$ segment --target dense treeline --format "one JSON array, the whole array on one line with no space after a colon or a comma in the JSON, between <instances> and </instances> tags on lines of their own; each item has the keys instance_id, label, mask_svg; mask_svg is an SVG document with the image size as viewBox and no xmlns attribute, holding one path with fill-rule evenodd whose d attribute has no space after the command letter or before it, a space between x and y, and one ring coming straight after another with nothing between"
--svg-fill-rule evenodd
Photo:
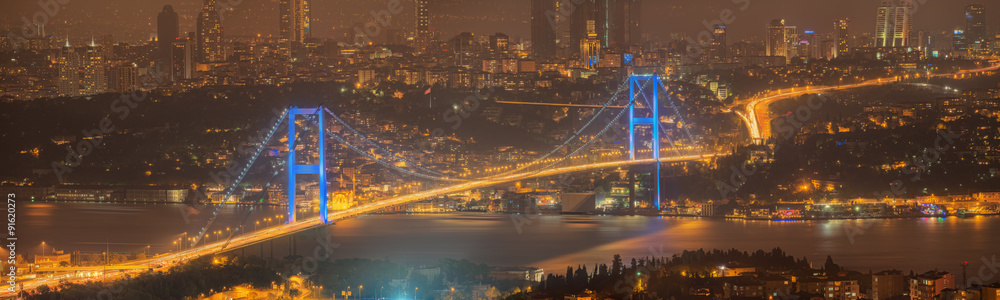
<instances>
[{"instance_id":1,"label":"dense treeline","mask_svg":"<svg viewBox=\"0 0 1000 300\"><path fill-rule=\"evenodd\" d=\"M720 271L720 266L732 267L745 266L765 266L769 268L789 270L796 272L807 272L810 268L808 261L804 258L799 259L785 254L780 248L775 248L770 251L759 250L751 253L734 249L705 251L701 249L694 251L687 251L668 257L658 257L634 258L627 264L619 255L615 255L610 266L603 264L596 265L589 272L587 266L568 267L565 275L549 274L540 286L540 291L554 298L561 298L565 295L578 294L590 291L602 297L622 298L628 294L639 300L655 293L658 298L687 295L683 288L697 285L709 277L716 276L716 272ZM523 294L513 296L514 298L523 297Z\"/></svg>"}]
</instances>

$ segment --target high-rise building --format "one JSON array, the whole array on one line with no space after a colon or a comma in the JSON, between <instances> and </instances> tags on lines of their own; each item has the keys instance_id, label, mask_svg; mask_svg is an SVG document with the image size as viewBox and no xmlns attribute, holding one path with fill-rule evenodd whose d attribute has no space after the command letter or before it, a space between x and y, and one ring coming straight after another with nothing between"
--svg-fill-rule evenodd
<instances>
[{"instance_id":1,"label":"high-rise building","mask_svg":"<svg viewBox=\"0 0 1000 300\"><path fill-rule=\"evenodd\" d=\"M67 45L62 50L58 62L58 78L57 95L61 96L72 97L82 95L82 77L81 70L84 63L82 57L76 48L70 46L67 39Z\"/></svg>"},{"instance_id":2,"label":"high-rise building","mask_svg":"<svg viewBox=\"0 0 1000 300\"><path fill-rule=\"evenodd\" d=\"M797 49L797 57L807 60L817 59L820 58L820 53L819 49L820 41L818 40L818 36L815 31L807 30L798 36Z\"/></svg>"},{"instance_id":3,"label":"high-rise building","mask_svg":"<svg viewBox=\"0 0 1000 300\"><path fill-rule=\"evenodd\" d=\"M99 47L100 45L101 56L106 60L110 60L114 59L114 38L112 34L105 34L100 37Z\"/></svg>"},{"instance_id":4,"label":"high-rise building","mask_svg":"<svg viewBox=\"0 0 1000 300\"><path fill-rule=\"evenodd\" d=\"M612 44L616 44L620 47L625 48L639 44L641 37L641 0L616 0L614 8L615 9L613 21L609 23L614 27L610 40Z\"/></svg>"},{"instance_id":5,"label":"high-rise building","mask_svg":"<svg viewBox=\"0 0 1000 300\"><path fill-rule=\"evenodd\" d=\"M911 41L911 46L914 47L923 52L925 57L931 52L930 46L931 44L931 35L925 30L918 30L915 35L917 40Z\"/></svg>"},{"instance_id":6,"label":"high-rise building","mask_svg":"<svg viewBox=\"0 0 1000 300\"><path fill-rule=\"evenodd\" d=\"M190 79L192 78L193 65L195 48L193 39L188 38L183 38L175 41L171 46L172 66L171 64L170 75L173 80Z\"/></svg>"},{"instance_id":7,"label":"high-rise building","mask_svg":"<svg viewBox=\"0 0 1000 300\"><path fill-rule=\"evenodd\" d=\"M953 51L961 53L967 52L968 48L967 45L966 35L964 30L956 29L958 30L954 30L952 42L953 46Z\"/></svg>"},{"instance_id":8,"label":"high-rise building","mask_svg":"<svg viewBox=\"0 0 1000 300\"><path fill-rule=\"evenodd\" d=\"M120 93L129 93L138 87L138 69L133 65L129 64L127 65L122 65L109 68L108 81L108 89L113 92Z\"/></svg>"},{"instance_id":9,"label":"high-rise building","mask_svg":"<svg viewBox=\"0 0 1000 300\"><path fill-rule=\"evenodd\" d=\"M302 51L304 41L311 36L310 21L310 6L308 0L279 0L279 35L278 40L280 53L289 58L293 58Z\"/></svg>"},{"instance_id":10,"label":"high-rise building","mask_svg":"<svg viewBox=\"0 0 1000 300\"><path fill-rule=\"evenodd\" d=\"M451 39L451 42L455 56L455 64L458 66L462 66L469 67L476 53L477 43L474 34L470 32L463 32Z\"/></svg>"},{"instance_id":11,"label":"high-rise building","mask_svg":"<svg viewBox=\"0 0 1000 300\"><path fill-rule=\"evenodd\" d=\"M57 95L62 96L73 97L78 96L99 94L107 91L108 83L105 71L106 67L106 62L99 47L93 40L88 46L72 48L67 40L66 47L63 48L58 61L58 78Z\"/></svg>"},{"instance_id":12,"label":"high-rise building","mask_svg":"<svg viewBox=\"0 0 1000 300\"><path fill-rule=\"evenodd\" d=\"M509 37L505 34L501 33L497 33L490 36L490 51L493 55L497 56L504 57L508 56L509 52Z\"/></svg>"},{"instance_id":13,"label":"high-rise building","mask_svg":"<svg viewBox=\"0 0 1000 300\"><path fill-rule=\"evenodd\" d=\"M786 30L785 21L782 19L775 19L770 22L767 27L766 40L766 56L787 56L788 50L788 43L786 35Z\"/></svg>"},{"instance_id":14,"label":"high-rise building","mask_svg":"<svg viewBox=\"0 0 1000 300\"><path fill-rule=\"evenodd\" d=\"M531 9L531 39L533 52L535 56L544 57L552 57L556 55L556 36L554 24L550 21L549 15L559 15L556 10L556 0L532 0ZM557 23L560 20L552 20Z\"/></svg>"},{"instance_id":15,"label":"high-rise building","mask_svg":"<svg viewBox=\"0 0 1000 300\"><path fill-rule=\"evenodd\" d=\"M877 11L875 47L905 47L910 45L909 40L911 35L913 24L911 13L913 8L911 0L882 0L881 4Z\"/></svg>"},{"instance_id":16,"label":"high-rise building","mask_svg":"<svg viewBox=\"0 0 1000 300\"><path fill-rule=\"evenodd\" d=\"M101 54L102 52L96 42L92 40L90 45L86 47L84 55L83 90L83 95L95 95L107 92L107 79L105 71L106 67L106 63L105 59Z\"/></svg>"},{"instance_id":17,"label":"high-rise building","mask_svg":"<svg viewBox=\"0 0 1000 300\"><path fill-rule=\"evenodd\" d=\"M589 38L589 28L591 25L595 26L599 22L598 17L597 4L596 0L574 1L575 7L570 16L570 29L569 36L570 54L580 54L580 45ZM575 2L581 2L578 4ZM596 27L593 29L596 31Z\"/></svg>"},{"instance_id":18,"label":"high-rise building","mask_svg":"<svg viewBox=\"0 0 1000 300\"><path fill-rule=\"evenodd\" d=\"M431 39L430 30L430 20L428 4L428 0L415 0L415 26L414 39L416 48L421 52L424 52L429 44Z\"/></svg>"},{"instance_id":19,"label":"high-rise building","mask_svg":"<svg viewBox=\"0 0 1000 300\"><path fill-rule=\"evenodd\" d=\"M223 30L220 17L216 8L215 0L204 0L204 5L198 19L196 32L197 36L197 57L200 62L217 62L225 60L225 55L223 43Z\"/></svg>"},{"instance_id":20,"label":"high-rise building","mask_svg":"<svg viewBox=\"0 0 1000 300\"><path fill-rule=\"evenodd\" d=\"M713 32L713 38L711 50L712 51L711 55L715 62L727 62L728 60L727 29L725 25L715 25Z\"/></svg>"},{"instance_id":21,"label":"high-rise building","mask_svg":"<svg viewBox=\"0 0 1000 300\"><path fill-rule=\"evenodd\" d=\"M969 49L983 49L988 48L987 40L985 7L981 4L969 4L965 10L965 41L967 44Z\"/></svg>"},{"instance_id":22,"label":"high-rise building","mask_svg":"<svg viewBox=\"0 0 1000 300\"><path fill-rule=\"evenodd\" d=\"M570 32L569 36L571 45L578 45L588 38L588 25L594 22L597 39L603 48L610 48L614 47L622 49L639 44L641 37L641 0L584 0L571 2L575 5L570 20Z\"/></svg>"},{"instance_id":23,"label":"high-rise building","mask_svg":"<svg viewBox=\"0 0 1000 300\"><path fill-rule=\"evenodd\" d=\"M799 36L799 32L796 26L787 25L784 27L785 35L786 51L785 57L788 58L788 62L790 62L792 58L799 56L798 52Z\"/></svg>"},{"instance_id":24,"label":"high-rise building","mask_svg":"<svg viewBox=\"0 0 1000 300\"><path fill-rule=\"evenodd\" d=\"M561 12L569 7L575 10L576 6L571 2L555 1L555 7L554 14L547 16L553 19L556 38L557 51L561 50L566 51L577 46L570 43L570 15L561 13ZM560 54L566 54L564 52Z\"/></svg>"},{"instance_id":25,"label":"high-rise building","mask_svg":"<svg viewBox=\"0 0 1000 300\"><path fill-rule=\"evenodd\" d=\"M596 30L597 26L595 21L592 20L587 22L587 39L580 41L580 57L587 68L596 68L600 62L601 48L601 44Z\"/></svg>"},{"instance_id":26,"label":"high-rise building","mask_svg":"<svg viewBox=\"0 0 1000 300\"><path fill-rule=\"evenodd\" d=\"M845 56L850 53L850 33L849 29L850 19L839 19L835 20L834 27L834 46L833 57L835 58Z\"/></svg>"},{"instance_id":27,"label":"high-rise building","mask_svg":"<svg viewBox=\"0 0 1000 300\"><path fill-rule=\"evenodd\" d=\"M172 64L171 59L171 52L172 44L179 36L179 18L177 14L170 5L165 5L157 17L157 25L158 57L157 62L161 69L168 69Z\"/></svg>"}]
</instances>

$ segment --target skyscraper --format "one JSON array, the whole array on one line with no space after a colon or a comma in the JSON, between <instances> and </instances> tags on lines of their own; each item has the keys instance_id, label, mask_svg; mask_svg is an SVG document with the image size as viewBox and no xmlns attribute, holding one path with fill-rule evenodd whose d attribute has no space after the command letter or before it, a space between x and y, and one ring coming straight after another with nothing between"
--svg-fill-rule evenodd
<instances>
[{"instance_id":1,"label":"skyscraper","mask_svg":"<svg viewBox=\"0 0 1000 300\"><path fill-rule=\"evenodd\" d=\"M470 66L476 52L478 44L473 33L469 32L463 32L451 39L451 44L453 48L453 52L455 56L455 64L459 66L463 66L467 67Z\"/></svg>"},{"instance_id":2,"label":"skyscraper","mask_svg":"<svg viewBox=\"0 0 1000 300\"><path fill-rule=\"evenodd\" d=\"M597 23L593 20L589 20L586 25L587 31L587 39L581 40L580 45L580 57L587 68L596 68L600 62L601 48L601 43L598 38L597 29Z\"/></svg>"},{"instance_id":3,"label":"skyscraper","mask_svg":"<svg viewBox=\"0 0 1000 300\"><path fill-rule=\"evenodd\" d=\"M727 62L728 60L727 30L725 25L715 25L713 34L712 49L712 57L715 62Z\"/></svg>"},{"instance_id":4,"label":"skyscraper","mask_svg":"<svg viewBox=\"0 0 1000 300\"><path fill-rule=\"evenodd\" d=\"M578 45L588 38L588 27L591 22L595 27L596 38L603 48L625 48L639 43L641 38L641 0L583 0L579 1L571 1L574 5L570 19L570 45Z\"/></svg>"},{"instance_id":5,"label":"skyscraper","mask_svg":"<svg viewBox=\"0 0 1000 300\"><path fill-rule=\"evenodd\" d=\"M965 41L967 44L969 49L983 49L988 48L986 39L987 35L986 30L986 24L985 7L981 4L969 4L965 10Z\"/></svg>"},{"instance_id":6,"label":"skyscraper","mask_svg":"<svg viewBox=\"0 0 1000 300\"><path fill-rule=\"evenodd\" d=\"M881 4L877 11L875 47L905 47L909 45L910 34L913 26L911 17L912 3L908 0L882 0Z\"/></svg>"},{"instance_id":7,"label":"skyscraper","mask_svg":"<svg viewBox=\"0 0 1000 300\"><path fill-rule=\"evenodd\" d=\"M225 60L225 55L223 45L223 30L220 17L216 9L215 0L204 0L204 5L198 19L196 32L197 38L198 61L203 62L217 62Z\"/></svg>"},{"instance_id":8,"label":"skyscraper","mask_svg":"<svg viewBox=\"0 0 1000 300\"><path fill-rule=\"evenodd\" d=\"M820 56L818 36L815 31L809 30L805 30L802 34L798 35L796 47L797 49L797 57L801 58L806 61L819 58Z\"/></svg>"},{"instance_id":9,"label":"skyscraper","mask_svg":"<svg viewBox=\"0 0 1000 300\"><path fill-rule=\"evenodd\" d=\"M285 56L289 58L293 58L295 54L300 53L304 40L310 37L310 6L308 0L280 0L279 5L279 51Z\"/></svg>"},{"instance_id":10,"label":"skyscraper","mask_svg":"<svg viewBox=\"0 0 1000 300\"><path fill-rule=\"evenodd\" d=\"M173 41L179 37L179 18L177 14L170 5L165 5L157 17L157 30L158 54L157 59L158 67L162 70L168 70L172 64L171 59L171 50Z\"/></svg>"},{"instance_id":11,"label":"skyscraper","mask_svg":"<svg viewBox=\"0 0 1000 300\"><path fill-rule=\"evenodd\" d=\"M963 52L967 52L968 48L967 39L966 33L962 30L958 29L953 31L953 36L952 41L953 47L953 51L962 53Z\"/></svg>"},{"instance_id":12,"label":"skyscraper","mask_svg":"<svg viewBox=\"0 0 1000 300\"><path fill-rule=\"evenodd\" d=\"M611 44L616 44L621 47L627 47L639 44L641 37L641 24L640 20L641 12L641 0L616 0L614 19L611 23L614 28Z\"/></svg>"},{"instance_id":13,"label":"skyscraper","mask_svg":"<svg viewBox=\"0 0 1000 300\"><path fill-rule=\"evenodd\" d=\"M594 23L594 27L598 21L597 3L596 0L583 0L581 3L571 2L576 5L570 16L570 39L569 43L570 54L580 54L580 44L588 39L588 26Z\"/></svg>"},{"instance_id":14,"label":"skyscraper","mask_svg":"<svg viewBox=\"0 0 1000 300\"><path fill-rule=\"evenodd\" d=\"M490 53L500 57L507 57L509 53L509 37L505 34L501 33L497 33L489 37L490 41Z\"/></svg>"},{"instance_id":15,"label":"skyscraper","mask_svg":"<svg viewBox=\"0 0 1000 300\"><path fill-rule=\"evenodd\" d=\"M788 60L786 61L790 62L792 58L799 56L798 52L799 36L799 32L797 26L786 25L784 28L785 34L786 54L784 55Z\"/></svg>"},{"instance_id":16,"label":"skyscraper","mask_svg":"<svg viewBox=\"0 0 1000 300\"><path fill-rule=\"evenodd\" d=\"M786 34L785 21L782 19L775 19L770 22L767 27L766 40L766 56L787 56L787 48L788 44Z\"/></svg>"},{"instance_id":17,"label":"skyscraper","mask_svg":"<svg viewBox=\"0 0 1000 300\"><path fill-rule=\"evenodd\" d=\"M833 53L834 58L841 57L846 55L850 53L850 42L849 29L850 19L841 19L835 20L834 27L834 47L835 49Z\"/></svg>"},{"instance_id":18,"label":"skyscraper","mask_svg":"<svg viewBox=\"0 0 1000 300\"><path fill-rule=\"evenodd\" d=\"M531 39L533 52L535 56L544 57L552 57L556 55L556 37L554 24L550 23L549 16L556 14L556 0L532 0L531 9Z\"/></svg>"},{"instance_id":19,"label":"skyscraper","mask_svg":"<svg viewBox=\"0 0 1000 300\"><path fill-rule=\"evenodd\" d=\"M430 41L430 34L429 25L430 23L428 7L428 0L415 0L415 27L414 40L417 48L420 52L424 52Z\"/></svg>"},{"instance_id":20,"label":"skyscraper","mask_svg":"<svg viewBox=\"0 0 1000 300\"><path fill-rule=\"evenodd\" d=\"M105 58L101 56L102 52L96 42L92 40L89 46L85 47L83 72L83 95L94 95L106 92L107 88L107 79L105 71L106 67Z\"/></svg>"},{"instance_id":21,"label":"skyscraper","mask_svg":"<svg viewBox=\"0 0 1000 300\"><path fill-rule=\"evenodd\" d=\"M58 61L58 78L57 95L72 97L82 95L82 67L84 64L83 59L77 49L70 46L67 41L66 47L62 48L61 54Z\"/></svg>"}]
</instances>

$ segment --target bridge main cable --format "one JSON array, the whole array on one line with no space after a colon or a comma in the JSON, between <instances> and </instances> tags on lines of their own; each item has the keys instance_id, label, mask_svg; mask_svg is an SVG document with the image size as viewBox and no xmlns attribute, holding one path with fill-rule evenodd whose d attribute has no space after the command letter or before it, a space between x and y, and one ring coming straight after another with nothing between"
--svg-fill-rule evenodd
<instances>
[{"instance_id":1,"label":"bridge main cable","mask_svg":"<svg viewBox=\"0 0 1000 300\"><path fill-rule=\"evenodd\" d=\"M232 182L230 186L225 189L225 195L222 201L210 217L210 218L205 227L204 226L191 244L196 245L215 221L224 204L228 202L236 188L242 181L246 174L259 157L267 145L273 138L278 129L283 122L288 116L289 110L286 108L268 133L266 138L258 146L257 150L245 166L236 180Z\"/></svg>"},{"instance_id":2,"label":"bridge main cable","mask_svg":"<svg viewBox=\"0 0 1000 300\"><path fill-rule=\"evenodd\" d=\"M389 154L393 157L426 172L433 174L440 177L446 177L446 175L434 170L422 166L418 163L412 161L391 151L372 140L365 135L354 128L326 107L322 108L332 117L347 128L367 142L378 149Z\"/></svg>"},{"instance_id":3,"label":"bridge main cable","mask_svg":"<svg viewBox=\"0 0 1000 300\"><path fill-rule=\"evenodd\" d=\"M506 172L491 176L487 176L487 178L508 175L523 170L544 160L568 145L571 142L579 137L593 122L597 120L600 115L617 99L620 93L628 83L628 81L623 80L623 82L609 100L595 113L593 117L571 136L557 147L544 155L530 162L526 163L522 166ZM624 106L622 111L628 108L628 106Z\"/></svg>"},{"instance_id":4,"label":"bridge main cable","mask_svg":"<svg viewBox=\"0 0 1000 300\"><path fill-rule=\"evenodd\" d=\"M464 182L465 180L434 176L419 173L406 169L395 166L376 157L356 147L337 135L329 131L325 131L324 134L333 138L343 145L355 152L379 164L402 173L431 180L443 181Z\"/></svg>"}]
</instances>

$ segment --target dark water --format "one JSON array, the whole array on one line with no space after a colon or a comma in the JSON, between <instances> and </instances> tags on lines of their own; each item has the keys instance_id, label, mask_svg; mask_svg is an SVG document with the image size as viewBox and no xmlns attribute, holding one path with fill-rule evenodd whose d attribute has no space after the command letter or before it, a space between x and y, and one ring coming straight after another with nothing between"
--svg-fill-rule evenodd
<instances>
[{"instance_id":1,"label":"dark water","mask_svg":"<svg viewBox=\"0 0 1000 300\"><path fill-rule=\"evenodd\" d=\"M960 272L960 262L969 261L970 270L976 270L1000 251L1000 217L806 221L747 221L714 219L605 216L523 216L468 214L437 214L433 215L373 215L342 221L322 229L297 235L294 241L296 252L307 257L315 256L320 246L317 236L328 235L333 246L333 258L383 258L417 264L431 264L442 258L463 258L492 265L525 265L542 267L551 272L561 272L568 265L608 262L616 252L625 258L670 255L686 250L722 248L735 248L748 251L778 247L797 257L805 256L817 266L830 254L842 266L861 271L891 269L922 271L937 269ZM22 203L19 207L18 231L22 253L38 253L44 240L47 248L88 251L141 252L148 246L153 253L173 249L172 241L183 236L184 231L194 233L206 224L211 209L205 209L185 220L180 209L184 205L120 205L73 203ZM244 227L251 230L257 220L284 214L285 207L265 207L224 207L212 230L234 230L250 212ZM280 239L236 251L248 254L280 257L290 252L290 238Z\"/></svg>"}]
</instances>

